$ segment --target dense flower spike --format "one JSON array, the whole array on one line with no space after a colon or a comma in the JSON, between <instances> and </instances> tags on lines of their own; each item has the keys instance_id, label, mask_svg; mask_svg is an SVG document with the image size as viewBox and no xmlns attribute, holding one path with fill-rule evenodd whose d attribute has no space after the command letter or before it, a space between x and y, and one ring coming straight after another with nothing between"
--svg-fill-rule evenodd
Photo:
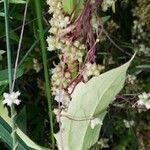
<instances>
[{"instance_id":1,"label":"dense flower spike","mask_svg":"<svg viewBox=\"0 0 150 150\"><path fill-rule=\"evenodd\" d=\"M54 99L58 102L60 102L67 108L71 99L70 95L73 91L76 85L81 81L87 82L90 78L94 76L98 76L102 71L105 67L95 64L95 46L98 40L95 39L93 33L98 33L98 26L99 28L98 22L95 22L95 16L92 10L92 5L97 2L90 3L90 0L87 2L85 7L83 11L76 21L74 22L72 18L74 16L69 16L64 13L61 0L51 1L53 0L47 0L47 4L49 5L49 12L52 16L49 22L51 27L49 30L50 35L47 38L48 47L48 51L58 50L58 55L60 60L59 64L55 65L55 68L50 71L52 74L52 93L55 98ZM83 17L87 13L87 18ZM85 29L82 29L83 24ZM93 24L94 21L94 26Z\"/></svg>"},{"instance_id":2,"label":"dense flower spike","mask_svg":"<svg viewBox=\"0 0 150 150\"><path fill-rule=\"evenodd\" d=\"M135 47L135 51L139 52L137 53L139 54L143 54L147 56L150 56L150 46L149 42L150 36L150 27L149 29L150 23L150 19L149 15L150 9L150 5L149 1L145 0L137 0L137 5L133 10L133 15L135 19L133 23L134 23L133 30L132 35L133 33L133 37L132 42L133 43Z\"/></svg>"}]
</instances>

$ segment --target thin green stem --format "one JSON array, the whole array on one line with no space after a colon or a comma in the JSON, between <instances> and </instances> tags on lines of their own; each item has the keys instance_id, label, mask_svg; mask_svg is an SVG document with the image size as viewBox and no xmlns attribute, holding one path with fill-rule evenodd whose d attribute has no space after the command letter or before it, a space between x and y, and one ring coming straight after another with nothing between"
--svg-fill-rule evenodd
<instances>
[{"instance_id":1,"label":"thin green stem","mask_svg":"<svg viewBox=\"0 0 150 150\"><path fill-rule=\"evenodd\" d=\"M12 73L11 58L11 54L10 43L9 36L10 38L9 33L9 20L8 22L9 14L9 5L8 0L5 0L4 3L5 17L5 25L6 39L6 43L7 53L7 57L8 71L8 76L9 84L9 88L11 91L12 79Z\"/></svg>"},{"instance_id":2,"label":"thin green stem","mask_svg":"<svg viewBox=\"0 0 150 150\"><path fill-rule=\"evenodd\" d=\"M8 0L4 0L4 4L5 18L5 26L6 38L6 42L7 56L8 72L9 88L9 92L11 92L12 82L12 68L11 63L12 65L11 56L10 40L9 31L9 2ZM16 117L16 113L14 105L12 104L10 108L11 108L11 119L12 133L13 149L14 150L16 150L17 146L16 131L16 126L15 121Z\"/></svg>"},{"instance_id":3,"label":"thin green stem","mask_svg":"<svg viewBox=\"0 0 150 150\"><path fill-rule=\"evenodd\" d=\"M41 45L42 52L42 56L44 69L45 82L46 90L46 94L48 102L48 107L49 115L50 123L51 133L52 147L54 150L55 142L54 138L53 123L52 105L51 102L52 104L51 97L51 91L50 86L49 75L47 61L47 53L45 40L44 35L44 33L42 21L43 20L42 15L42 10L41 12L42 8L40 2L40 0L36 0L35 2L36 12L38 20L37 21L39 30L38 31L39 36Z\"/></svg>"}]
</instances>

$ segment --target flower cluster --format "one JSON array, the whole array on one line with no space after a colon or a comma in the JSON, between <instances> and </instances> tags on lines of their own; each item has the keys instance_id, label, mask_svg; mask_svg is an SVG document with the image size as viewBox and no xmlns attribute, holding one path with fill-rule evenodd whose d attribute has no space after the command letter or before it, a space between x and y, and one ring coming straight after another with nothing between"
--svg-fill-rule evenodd
<instances>
[{"instance_id":1,"label":"flower cluster","mask_svg":"<svg viewBox=\"0 0 150 150\"><path fill-rule=\"evenodd\" d=\"M95 118L91 120L90 123L91 128L93 129L98 125L103 125L102 119L101 121L99 118Z\"/></svg>"},{"instance_id":2,"label":"flower cluster","mask_svg":"<svg viewBox=\"0 0 150 150\"><path fill-rule=\"evenodd\" d=\"M53 16L49 22L51 26L49 32L51 35L47 38L48 48L49 51L52 51L57 49L62 50L62 53L64 53L68 60L73 61L77 60L80 62L82 62L82 58L84 54L85 49L85 45L83 44L82 43L82 39L75 40L73 43L68 40L64 38L59 37L61 31L67 27L70 23L70 17L65 15L64 15L62 7L62 2L59 0L54 1L50 0L48 0L47 3L48 5L49 3L49 13L53 15Z\"/></svg>"},{"instance_id":3,"label":"flower cluster","mask_svg":"<svg viewBox=\"0 0 150 150\"><path fill-rule=\"evenodd\" d=\"M109 139L105 138L101 138L98 142L98 144L102 150L104 148L109 148L109 144L108 143Z\"/></svg>"},{"instance_id":4,"label":"flower cluster","mask_svg":"<svg viewBox=\"0 0 150 150\"><path fill-rule=\"evenodd\" d=\"M58 102L62 102L66 107L67 103L68 105L70 100L68 93L65 90L70 82L71 82L71 73L68 71L64 71L64 68L60 65L62 64L58 64L58 66L57 64L53 70L52 68L52 80L51 78L52 82L52 86L53 84L52 90L52 94L55 95L55 100Z\"/></svg>"},{"instance_id":5,"label":"flower cluster","mask_svg":"<svg viewBox=\"0 0 150 150\"><path fill-rule=\"evenodd\" d=\"M145 0L137 0L137 8L136 6L133 10L133 16L136 18L133 23L133 30L132 32L133 36L132 43L133 43L135 47L135 51L136 51L140 54L144 54L148 56L150 56L150 43L149 45L150 33L149 35L150 30L149 25L150 27L150 19L149 15L150 9L150 5L149 1Z\"/></svg>"},{"instance_id":6,"label":"flower cluster","mask_svg":"<svg viewBox=\"0 0 150 150\"><path fill-rule=\"evenodd\" d=\"M39 63L37 59L34 58L33 61L33 66L34 70L38 73L41 69L42 67L40 63Z\"/></svg>"},{"instance_id":7,"label":"flower cluster","mask_svg":"<svg viewBox=\"0 0 150 150\"><path fill-rule=\"evenodd\" d=\"M95 36L92 35L91 32L88 32L88 28L82 31L86 33L79 33L81 29L80 30L80 25L84 22L80 21L73 22L72 16L67 15L63 10L62 1L60 0L47 0L47 4L49 5L49 13L50 13L52 17L49 21L51 27L49 30L50 35L47 37L48 49L50 51L58 50L58 54L60 61L57 65L54 65L55 68L50 71L52 74L51 82L52 84L52 93L55 98L54 98L57 102L61 102L63 106L68 107L70 100L71 100L70 95L73 91L75 86L82 80L87 81L92 77L94 76L98 76L104 68L104 67L96 64L94 60L95 56L93 52L95 51L95 47L93 48L92 46L96 40L95 41ZM98 22L95 22L98 18L93 19L91 19L93 15L95 14L93 12L89 18L84 20L84 17L82 17L83 21L87 21L87 23L91 23L87 26L95 33L96 30L98 30ZM89 48L91 53L86 57L86 53L88 48ZM85 39L88 38L84 36L88 36L89 39ZM85 62L84 58L87 58ZM94 20L94 25L93 26L93 22ZM92 43L88 43L91 42L92 40ZM78 78L79 75L79 80ZM71 86L71 91L70 89Z\"/></svg>"},{"instance_id":8,"label":"flower cluster","mask_svg":"<svg viewBox=\"0 0 150 150\"><path fill-rule=\"evenodd\" d=\"M150 109L150 93L143 92L143 93L138 96L139 100L138 99L137 103L139 106L143 106L147 108L145 109Z\"/></svg>"},{"instance_id":9,"label":"flower cluster","mask_svg":"<svg viewBox=\"0 0 150 150\"><path fill-rule=\"evenodd\" d=\"M52 91L56 101L61 102L65 105L69 102L69 97L66 89L69 85L70 82L77 72L77 65L81 63L82 63L84 54L85 52L85 44L83 44L83 40L80 38L73 41L71 41L65 37L61 37L60 34L71 22L70 21L70 16L65 15L62 8L62 4L61 0L54 0L56 1L51 0L47 0L47 4L49 5L49 13L53 15L49 22L51 26L50 31L49 29L50 36L47 37L48 49L49 51L58 50L59 50L59 56L60 60L63 59L64 63L63 65L61 62L52 69Z\"/></svg>"},{"instance_id":10,"label":"flower cluster","mask_svg":"<svg viewBox=\"0 0 150 150\"><path fill-rule=\"evenodd\" d=\"M127 82L133 85L136 79L136 76L128 74L127 77Z\"/></svg>"},{"instance_id":11,"label":"flower cluster","mask_svg":"<svg viewBox=\"0 0 150 150\"><path fill-rule=\"evenodd\" d=\"M104 66L98 65L95 63L91 64L93 63L87 63L85 66L85 68L83 74L84 81L88 81L89 77L96 76L100 75L100 74L104 68Z\"/></svg>"},{"instance_id":12,"label":"flower cluster","mask_svg":"<svg viewBox=\"0 0 150 150\"><path fill-rule=\"evenodd\" d=\"M112 7L115 3L115 0L103 0L102 4L101 5L103 11L105 12L109 9L108 8Z\"/></svg>"},{"instance_id":13,"label":"flower cluster","mask_svg":"<svg viewBox=\"0 0 150 150\"><path fill-rule=\"evenodd\" d=\"M126 128L130 128L135 124L134 120L129 120L131 121L127 120L124 119L123 121Z\"/></svg>"}]
</instances>

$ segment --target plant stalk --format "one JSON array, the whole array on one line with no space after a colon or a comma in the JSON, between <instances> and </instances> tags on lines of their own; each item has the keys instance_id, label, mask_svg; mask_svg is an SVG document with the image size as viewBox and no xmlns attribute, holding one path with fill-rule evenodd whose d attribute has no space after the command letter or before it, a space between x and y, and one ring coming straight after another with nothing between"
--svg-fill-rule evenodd
<instances>
[{"instance_id":1,"label":"plant stalk","mask_svg":"<svg viewBox=\"0 0 150 150\"><path fill-rule=\"evenodd\" d=\"M6 38L6 42L7 56L8 72L9 88L9 92L11 92L12 82L12 68L11 53L10 42L9 27L9 0L4 0L4 4L5 20L5 26ZM15 108L13 103L10 108L11 110L11 119L12 135L11 133L12 138L13 150L16 150L17 148L18 142L17 144L16 131L16 125L15 123L16 119L15 121L16 117L16 113Z\"/></svg>"},{"instance_id":2,"label":"plant stalk","mask_svg":"<svg viewBox=\"0 0 150 150\"><path fill-rule=\"evenodd\" d=\"M53 113L52 108L51 93L50 85L49 74L47 62L47 53L45 40L44 36L44 32L42 20L43 20L42 15L42 10L41 12L42 8L41 5L40 0L36 0L35 3L37 17L38 29L39 29L38 32L39 37L42 51L42 55L44 70L45 83L46 93L47 98L48 102L48 111L49 111L48 113L50 121L51 137L52 143L52 147L54 150L55 144L54 136L53 123Z\"/></svg>"}]
</instances>

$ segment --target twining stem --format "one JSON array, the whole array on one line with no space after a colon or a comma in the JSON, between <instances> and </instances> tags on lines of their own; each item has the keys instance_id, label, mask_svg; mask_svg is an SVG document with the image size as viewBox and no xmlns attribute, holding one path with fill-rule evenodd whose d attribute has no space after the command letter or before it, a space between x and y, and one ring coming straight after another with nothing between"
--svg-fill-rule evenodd
<instances>
[{"instance_id":1,"label":"twining stem","mask_svg":"<svg viewBox=\"0 0 150 150\"><path fill-rule=\"evenodd\" d=\"M23 22L21 30L19 42L18 46L16 59L15 64L13 76L13 80L11 90L13 92L15 84L17 71L18 66L18 62L21 48L22 41L23 37L24 29L26 18L27 13L28 3L29 0L27 0L26 3L24 13Z\"/></svg>"},{"instance_id":2,"label":"twining stem","mask_svg":"<svg viewBox=\"0 0 150 150\"><path fill-rule=\"evenodd\" d=\"M5 27L6 37L6 41L7 55L8 70L8 76L9 84L9 88L11 91L12 79L12 73L11 58L11 51L10 47L9 32L9 21L8 20L9 16L9 12L7 11L9 11L9 7L8 0L5 0L4 3L5 18Z\"/></svg>"},{"instance_id":3,"label":"twining stem","mask_svg":"<svg viewBox=\"0 0 150 150\"><path fill-rule=\"evenodd\" d=\"M8 0L4 0L4 4L5 20L5 26L6 38L6 42L7 56L8 72L9 88L9 92L11 92L12 82L12 68L11 63L12 65L11 58L11 52L10 43L9 28L9 20L8 22L9 18L9 2ZM15 121L16 117L16 110L15 112L14 104L12 104L10 108L11 110L11 119L12 135L11 133L12 137L13 145L13 150L16 150L18 143L17 145L16 130L16 125L15 123L16 119Z\"/></svg>"},{"instance_id":4,"label":"twining stem","mask_svg":"<svg viewBox=\"0 0 150 150\"><path fill-rule=\"evenodd\" d=\"M35 2L36 12L38 20L37 19L38 26L38 30L39 28L38 32L40 40L41 47L42 53L42 55L44 70L45 83L46 89L46 94L48 102L48 107L49 115L50 123L51 133L52 147L54 150L55 142L54 138L53 123L53 119L51 99L51 93L49 77L48 69L47 60L47 53L44 35L44 32L42 20L43 20L42 15L42 10L41 12L42 8L40 2L40 0L36 0Z\"/></svg>"}]
</instances>

